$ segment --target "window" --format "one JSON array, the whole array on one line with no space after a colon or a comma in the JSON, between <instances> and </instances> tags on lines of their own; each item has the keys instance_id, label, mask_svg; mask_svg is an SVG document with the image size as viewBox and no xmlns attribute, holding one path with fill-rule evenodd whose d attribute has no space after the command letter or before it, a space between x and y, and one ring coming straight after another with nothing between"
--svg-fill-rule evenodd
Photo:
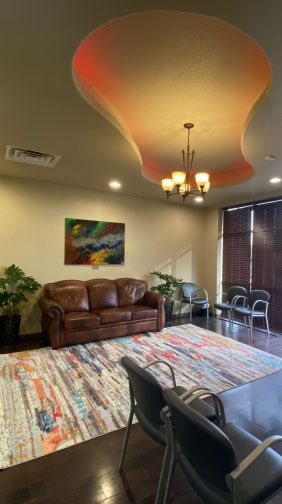
<instances>
[{"instance_id":1,"label":"window","mask_svg":"<svg viewBox=\"0 0 282 504\"><path fill-rule=\"evenodd\" d=\"M282 199L256 203L235 208L224 208L223 213L223 262L222 277L223 291L232 285L242 285L249 290L258 289L265 289L270 293L269 320L271 330L282 332L282 205Z\"/></svg>"},{"instance_id":2,"label":"window","mask_svg":"<svg viewBox=\"0 0 282 504\"><path fill-rule=\"evenodd\" d=\"M251 207L242 207L244 208L228 209L224 210L223 217L223 279L222 277L224 291L233 285L241 285L250 290L251 262Z\"/></svg>"}]
</instances>

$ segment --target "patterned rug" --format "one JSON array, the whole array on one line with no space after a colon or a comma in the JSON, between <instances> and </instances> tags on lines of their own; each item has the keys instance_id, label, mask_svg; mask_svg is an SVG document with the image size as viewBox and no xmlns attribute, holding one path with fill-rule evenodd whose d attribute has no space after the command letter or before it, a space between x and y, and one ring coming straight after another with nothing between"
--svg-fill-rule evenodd
<instances>
[{"instance_id":1,"label":"patterned rug","mask_svg":"<svg viewBox=\"0 0 282 504\"><path fill-rule=\"evenodd\" d=\"M110 432L126 425L129 408L128 384L119 359L124 355L129 355L141 364L153 359L163 359L172 363L175 367L177 383L188 388L196 384L207 386L217 392L238 386L272 373L282 370L282 360L271 355L212 332L189 324L165 329L159 333L142 334L69 347L58 350L47 348L1 355L0 362L0 467L5 468L73 445ZM156 370L164 385L171 386L170 376L163 366Z\"/></svg>"}]
</instances>

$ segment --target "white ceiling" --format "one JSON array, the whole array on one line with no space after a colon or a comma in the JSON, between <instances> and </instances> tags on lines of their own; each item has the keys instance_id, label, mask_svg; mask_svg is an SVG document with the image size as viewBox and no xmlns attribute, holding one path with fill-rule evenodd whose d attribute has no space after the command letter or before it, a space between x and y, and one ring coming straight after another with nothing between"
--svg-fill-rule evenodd
<instances>
[{"instance_id":1,"label":"white ceiling","mask_svg":"<svg viewBox=\"0 0 282 504\"><path fill-rule=\"evenodd\" d=\"M244 2L240 0L235 2L196 0L173 0L130 1L50 0L43 2L36 0L1 0L0 37L1 50L0 55L1 72L0 89L0 174L108 191L108 179L119 178L123 184L122 191L126 194L155 198L164 198L159 186L142 176L139 156L133 146L116 127L83 99L76 89L72 77L72 59L81 42L89 33L113 19L135 13L156 10L186 11L212 16L230 23L244 32L262 47L272 67L272 83L265 98L255 110L241 139L244 158L254 169L254 175L243 183L211 189L204 205L218 205L254 199L260 196L280 195L282 191L269 183L269 178L275 175L282 176L281 156L282 110L282 68L281 64L282 34L280 23L282 12L282 3L278 0ZM4 159L6 144L61 155L63 160L53 169L15 163ZM223 140L222 152L216 151L220 162L227 155ZM267 162L263 157L270 153L278 157L277 161ZM226 61L226 67L221 70L231 72L230 61ZM204 143L200 142L199 151L203 151ZM212 126L207 123L204 127L208 130ZM193 119L186 117L184 121Z\"/></svg>"}]
</instances>

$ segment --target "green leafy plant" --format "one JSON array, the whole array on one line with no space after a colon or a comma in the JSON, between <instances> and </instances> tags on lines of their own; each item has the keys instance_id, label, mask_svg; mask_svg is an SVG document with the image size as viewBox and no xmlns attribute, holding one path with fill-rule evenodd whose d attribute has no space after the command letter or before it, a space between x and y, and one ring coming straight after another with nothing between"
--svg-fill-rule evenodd
<instances>
[{"instance_id":1,"label":"green leafy plant","mask_svg":"<svg viewBox=\"0 0 282 504\"><path fill-rule=\"evenodd\" d=\"M174 293L176 289L180 285L183 280L172 275L163 273L159 271L154 270L150 274L155 276L160 280L163 282L155 286L151 287L151 291L157 292L163 294L167 297L167 300L172 301Z\"/></svg>"},{"instance_id":2,"label":"green leafy plant","mask_svg":"<svg viewBox=\"0 0 282 504\"><path fill-rule=\"evenodd\" d=\"M25 301L27 301L27 294L35 292L41 285L31 276L26 276L24 272L14 264L4 269L4 275L0 279L0 308L2 315L6 315L10 317L18 312L18 303Z\"/></svg>"}]
</instances>

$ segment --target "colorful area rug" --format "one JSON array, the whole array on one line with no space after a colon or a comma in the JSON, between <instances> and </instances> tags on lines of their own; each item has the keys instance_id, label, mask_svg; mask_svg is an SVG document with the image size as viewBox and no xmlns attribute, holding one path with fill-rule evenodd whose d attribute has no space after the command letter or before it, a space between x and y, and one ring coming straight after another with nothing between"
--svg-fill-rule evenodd
<instances>
[{"instance_id":1,"label":"colorful area rug","mask_svg":"<svg viewBox=\"0 0 282 504\"><path fill-rule=\"evenodd\" d=\"M5 468L73 445L110 432L126 425L129 409L128 384L124 371L120 364L120 359L124 354L133 357L140 365L154 359L164 359L173 364L176 372L177 383L188 388L196 384L207 386L217 392L223 391L246 383L282 369L282 360L271 355L204 329L189 324L165 329L159 333L151 333L68 347L58 350L46 348L23 352L0 355L0 467ZM171 378L162 365L157 371L164 385L171 386Z\"/></svg>"}]
</instances>

